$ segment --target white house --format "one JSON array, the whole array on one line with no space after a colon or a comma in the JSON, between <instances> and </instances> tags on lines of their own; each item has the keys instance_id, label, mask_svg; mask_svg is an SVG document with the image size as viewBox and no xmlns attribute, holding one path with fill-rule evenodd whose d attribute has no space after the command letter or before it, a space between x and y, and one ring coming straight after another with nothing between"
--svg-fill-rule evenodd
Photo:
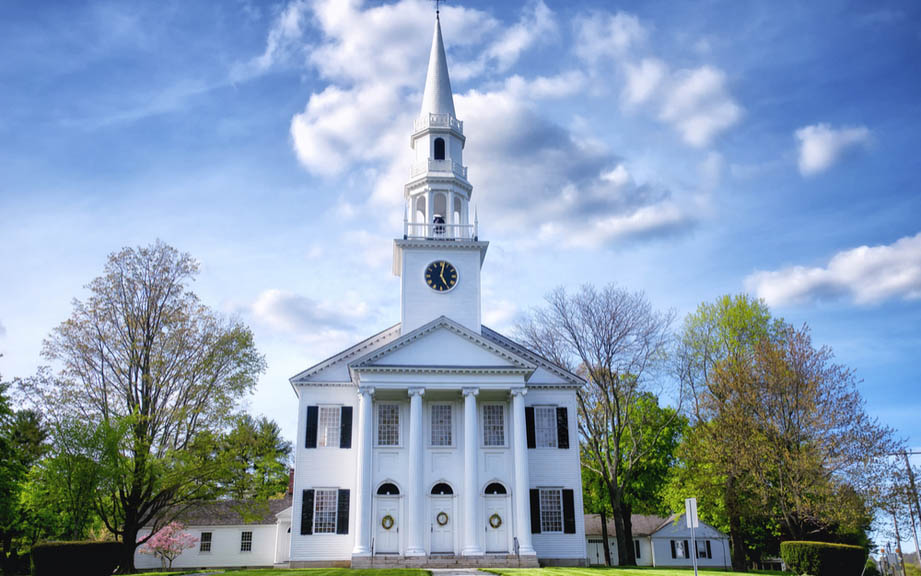
<instances>
[{"instance_id":1,"label":"white house","mask_svg":"<svg viewBox=\"0 0 921 576\"><path fill-rule=\"evenodd\" d=\"M637 566L692 566L692 551L696 548L698 567L718 567L728 570L731 565L728 536L701 521L695 532L693 541L683 514L667 518L651 515L634 515L630 517ZM600 515L595 514L587 514L584 521L587 539L587 562L592 565L603 565L605 561ZM615 525L612 519L608 519L607 528L612 564L616 565L618 560Z\"/></svg>"},{"instance_id":2,"label":"white house","mask_svg":"<svg viewBox=\"0 0 921 576\"><path fill-rule=\"evenodd\" d=\"M576 392L583 380L481 324L481 270L489 243L479 238L477 222L468 215L473 190L462 159L467 136L455 110L439 22L436 18L421 111L409 134L415 160L403 192L406 213L403 229L393 244L393 273L401 278L401 321L291 378L298 401L298 426L289 564L293 567L346 562L355 567L391 566L584 564L586 554L576 418Z\"/></svg>"}]
</instances>

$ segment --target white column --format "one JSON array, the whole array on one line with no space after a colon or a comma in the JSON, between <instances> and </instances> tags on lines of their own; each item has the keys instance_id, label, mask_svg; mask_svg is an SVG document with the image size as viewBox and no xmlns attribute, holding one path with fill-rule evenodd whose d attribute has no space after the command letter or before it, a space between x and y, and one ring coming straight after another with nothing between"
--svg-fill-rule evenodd
<instances>
[{"instance_id":1,"label":"white column","mask_svg":"<svg viewBox=\"0 0 921 576\"><path fill-rule=\"evenodd\" d=\"M477 506L479 489L478 484L478 444L477 404L476 397L479 392L477 388L464 388L463 393L465 399L464 410L464 459L465 467L463 501L464 511L464 543L462 555L482 555L483 552L478 542Z\"/></svg>"},{"instance_id":2,"label":"white column","mask_svg":"<svg viewBox=\"0 0 921 576\"><path fill-rule=\"evenodd\" d=\"M357 439L358 459L358 479L355 512L356 523L355 542L352 554L356 556L369 555L370 551L371 517L372 513L372 456L373 434L373 415L372 406L374 389L369 387L360 387L358 392L359 398L359 410L358 419L359 423Z\"/></svg>"},{"instance_id":3,"label":"white column","mask_svg":"<svg viewBox=\"0 0 921 576\"><path fill-rule=\"evenodd\" d=\"M416 556L425 555L424 544L423 519L424 499L423 476L422 423L423 419L422 402L424 388L412 388L408 391L410 398L410 412L408 486L408 542L405 556Z\"/></svg>"},{"instance_id":4,"label":"white column","mask_svg":"<svg viewBox=\"0 0 921 576\"><path fill-rule=\"evenodd\" d=\"M516 522L515 535L518 540L520 555L526 555L536 554L531 542L530 497L527 438L525 415L524 397L527 392L526 388L511 389L514 436L514 443L513 452L515 472L515 496Z\"/></svg>"}]
</instances>

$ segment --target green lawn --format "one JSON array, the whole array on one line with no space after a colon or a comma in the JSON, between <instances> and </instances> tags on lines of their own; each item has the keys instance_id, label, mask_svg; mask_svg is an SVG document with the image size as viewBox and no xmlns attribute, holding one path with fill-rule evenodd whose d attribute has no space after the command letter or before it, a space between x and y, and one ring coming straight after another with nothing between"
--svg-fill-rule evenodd
<instances>
[{"instance_id":1,"label":"green lawn","mask_svg":"<svg viewBox=\"0 0 921 576\"><path fill-rule=\"evenodd\" d=\"M429 576L429 571L417 569L360 569L336 568L277 569L269 568L265 569L240 570L228 569L200 570L204 573L218 572L227 576L359 576ZM193 574L199 571L174 571L170 572L141 573L141 576L180 576L184 574Z\"/></svg>"},{"instance_id":2,"label":"green lawn","mask_svg":"<svg viewBox=\"0 0 921 576\"><path fill-rule=\"evenodd\" d=\"M596 567L588 568L562 568L518 569L491 568L483 570L502 576L686 576L693 575L693 570L689 568L653 568L649 567L619 568ZM698 569L698 576L716 576L739 575L743 573L712 570ZM745 574L766 574L791 576L789 573L766 571L744 573Z\"/></svg>"}]
</instances>

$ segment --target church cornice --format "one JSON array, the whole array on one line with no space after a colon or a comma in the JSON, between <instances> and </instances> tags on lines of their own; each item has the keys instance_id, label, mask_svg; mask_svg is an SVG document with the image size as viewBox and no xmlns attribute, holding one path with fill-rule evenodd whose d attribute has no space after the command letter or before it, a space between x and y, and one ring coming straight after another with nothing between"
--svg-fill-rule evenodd
<instances>
[{"instance_id":1,"label":"church cornice","mask_svg":"<svg viewBox=\"0 0 921 576\"><path fill-rule=\"evenodd\" d=\"M338 363L360 355L367 352L371 347L383 341L399 338L401 325L398 323L368 338L337 354L332 356L297 374L289 379L292 386L308 384L325 385L347 385L339 383L319 381L306 381L309 377L322 371Z\"/></svg>"},{"instance_id":2,"label":"church cornice","mask_svg":"<svg viewBox=\"0 0 921 576\"><path fill-rule=\"evenodd\" d=\"M357 373L393 373L416 374L449 374L480 375L484 374L491 375L526 375L531 373L534 369L517 367L497 366L466 366L434 365L372 365L351 367Z\"/></svg>"}]
</instances>

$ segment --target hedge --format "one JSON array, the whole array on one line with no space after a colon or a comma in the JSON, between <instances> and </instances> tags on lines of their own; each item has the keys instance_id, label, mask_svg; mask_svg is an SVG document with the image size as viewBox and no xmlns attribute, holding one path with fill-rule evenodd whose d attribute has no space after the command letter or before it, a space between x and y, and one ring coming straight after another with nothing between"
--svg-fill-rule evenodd
<instances>
[{"instance_id":1,"label":"hedge","mask_svg":"<svg viewBox=\"0 0 921 576\"><path fill-rule=\"evenodd\" d=\"M860 576L866 561L866 550L859 546L819 542L799 541L786 541L781 543L781 556L789 569L798 575L821 576Z\"/></svg>"},{"instance_id":2,"label":"hedge","mask_svg":"<svg viewBox=\"0 0 921 576\"><path fill-rule=\"evenodd\" d=\"M117 569L122 548L122 544L117 542L47 542L34 545L31 552L33 576L57 576L76 573L86 576L109 576Z\"/></svg>"}]
</instances>

